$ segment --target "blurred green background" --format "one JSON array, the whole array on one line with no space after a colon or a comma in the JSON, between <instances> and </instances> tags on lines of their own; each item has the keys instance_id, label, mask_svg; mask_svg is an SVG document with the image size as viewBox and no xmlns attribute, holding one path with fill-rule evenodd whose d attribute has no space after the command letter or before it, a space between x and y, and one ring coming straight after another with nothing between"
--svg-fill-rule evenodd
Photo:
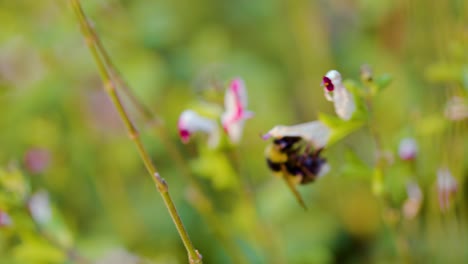
<instances>
[{"instance_id":1,"label":"blurred green background","mask_svg":"<svg viewBox=\"0 0 468 264\"><path fill-rule=\"evenodd\" d=\"M237 75L245 79L249 95L249 107L256 116L247 121L242 142L235 149L215 154L228 160L228 164L213 167L211 176L193 175L213 203L215 215L246 263L462 263L468 261L468 241L465 184L468 171L466 120L453 124L443 119L444 105L454 94L466 98L468 83L468 4L462 0L440 1L370 1L202 0L197 1L83 0L82 4L116 65L135 93L162 121L168 137L162 139L153 127L145 122L132 107L128 107L140 130L142 138L161 174L167 181L182 219L196 247L203 255L205 263L238 263L191 201L191 192L180 165L168 153L167 144L183 155L183 165L197 173L198 157L204 155L204 139L188 145L181 145L177 132L177 118L182 111L202 101L219 102L228 81ZM186 253L167 212L119 118L103 90L96 66L87 48L68 2L55 0L29 1L0 1L0 163L1 177L16 177L22 189L46 190L56 213L61 216L60 228L72 242L67 243L83 257L95 261L116 252L139 256L143 263L186 263ZM367 172L374 162L374 142L364 128L323 152L333 168L328 175L312 184L298 187L309 208L306 212L298 205L284 183L270 174L264 159L265 142L258 136L279 124L289 125L315 120L319 111L333 114L333 106L324 99L320 79L330 69L338 69L344 78L358 80L360 65L370 64L376 74L391 73L394 81L374 101L376 126L384 149L393 154L395 161L385 175L389 201L385 207L372 193ZM0 228L0 263L53 263L78 262L25 223L27 209L22 199L13 204L10 192L0 198L0 209L12 215L13 226ZM445 215L440 212L437 199L436 172L441 165L449 166L460 184L454 205ZM423 211L414 219L405 221L399 212L406 197L405 181L411 176L416 177L424 192ZM420 151L414 170L399 161L396 152L400 140L408 135L417 139ZM225 188L213 185L209 178L234 177L233 183ZM136 263L122 257L112 263ZM16 188L26 197L29 191Z\"/></svg>"}]
</instances>

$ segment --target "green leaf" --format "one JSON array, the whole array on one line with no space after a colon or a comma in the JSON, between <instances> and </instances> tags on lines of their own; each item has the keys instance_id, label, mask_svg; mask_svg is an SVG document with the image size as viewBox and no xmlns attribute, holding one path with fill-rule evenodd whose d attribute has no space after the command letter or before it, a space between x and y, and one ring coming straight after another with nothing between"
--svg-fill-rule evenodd
<instances>
[{"instance_id":1,"label":"green leaf","mask_svg":"<svg viewBox=\"0 0 468 264\"><path fill-rule=\"evenodd\" d=\"M29 238L21 243L13 249L12 253L15 259L20 263L63 263L66 259L65 252L51 245L45 241Z\"/></svg>"},{"instance_id":2,"label":"green leaf","mask_svg":"<svg viewBox=\"0 0 468 264\"><path fill-rule=\"evenodd\" d=\"M462 74L462 69L461 65L454 64L450 63L437 63L428 66L425 71L425 77L429 82L434 83L440 83L460 81Z\"/></svg>"},{"instance_id":3,"label":"green leaf","mask_svg":"<svg viewBox=\"0 0 468 264\"><path fill-rule=\"evenodd\" d=\"M195 173L210 180L215 188L219 190L227 189L235 187L238 183L237 177L236 173L230 164L228 159L221 153L208 150L201 153L200 157L192 161L190 165Z\"/></svg>"},{"instance_id":4,"label":"green leaf","mask_svg":"<svg viewBox=\"0 0 468 264\"><path fill-rule=\"evenodd\" d=\"M348 148L345 152L345 163L342 168L342 174L350 177L351 178L361 179L365 179L369 180L371 178L372 174L372 170L367 164L363 162L353 150L349 149Z\"/></svg>"},{"instance_id":5,"label":"green leaf","mask_svg":"<svg viewBox=\"0 0 468 264\"><path fill-rule=\"evenodd\" d=\"M331 145L345 137L351 133L355 131L366 123L362 120L356 120L352 119L348 121L345 121L337 117L329 115L323 113L319 113L319 120L329 127L332 131L329 139L328 144Z\"/></svg>"},{"instance_id":6,"label":"green leaf","mask_svg":"<svg viewBox=\"0 0 468 264\"><path fill-rule=\"evenodd\" d=\"M372 191L374 195L379 196L383 194L384 190L384 178L382 169L376 167L373 173L372 182Z\"/></svg>"},{"instance_id":7,"label":"green leaf","mask_svg":"<svg viewBox=\"0 0 468 264\"><path fill-rule=\"evenodd\" d=\"M344 81L343 80L343 84L349 92L350 91L353 95L364 96L365 96L367 92L362 85L361 85L353 80L348 79Z\"/></svg>"},{"instance_id":8,"label":"green leaf","mask_svg":"<svg viewBox=\"0 0 468 264\"><path fill-rule=\"evenodd\" d=\"M377 87L377 92L379 92L383 90L384 89L389 86L393 79L393 77L389 74L385 74L381 75L376 78L375 79L375 84Z\"/></svg>"},{"instance_id":9,"label":"green leaf","mask_svg":"<svg viewBox=\"0 0 468 264\"><path fill-rule=\"evenodd\" d=\"M12 206L21 204L29 193L30 191L30 186L28 181L21 172L20 170L14 168L10 170L0 170L0 204L4 205L8 204Z\"/></svg>"},{"instance_id":10,"label":"green leaf","mask_svg":"<svg viewBox=\"0 0 468 264\"><path fill-rule=\"evenodd\" d=\"M418 135L423 136L427 136L436 135L442 133L446 127L448 123L447 121L442 115L438 114L434 114L425 117L419 120L415 124L415 128L417 132Z\"/></svg>"}]
</instances>

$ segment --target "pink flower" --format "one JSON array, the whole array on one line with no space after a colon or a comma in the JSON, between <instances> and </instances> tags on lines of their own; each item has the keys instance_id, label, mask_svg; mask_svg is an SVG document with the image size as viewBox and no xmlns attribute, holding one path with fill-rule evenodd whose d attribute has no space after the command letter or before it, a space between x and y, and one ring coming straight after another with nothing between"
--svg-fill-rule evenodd
<instances>
[{"instance_id":1,"label":"pink flower","mask_svg":"<svg viewBox=\"0 0 468 264\"><path fill-rule=\"evenodd\" d=\"M437 186L440 209L445 212L449 207L451 201L453 197L458 191L458 183L451 173L448 168L444 167L445 168L440 168L437 172Z\"/></svg>"},{"instance_id":2,"label":"pink flower","mask_svg":"<svg viewBox=\"0 0 468 264\"><path fill-rule=\"evenodd\" d=\"M416 141L412 138L405 138L400 141L398 152L399 156L402 160L413 160L416 156L418 151L418 147Z\"/></svg>"},{"instance_id":3,"label":"pink flower","mask_svg":"<svg viewBox=\"0 0 468 264\"><path fill-rule=\"evenodd\" d=\"M327 100L334 102L335 111L340 118L346 121L350 120L356 109L353 95L349 92L343 84L341 76L339 72L335 70L330 70L323 78L322 85L324 88L324 93Z\"/></svg>"},{"instance_id":4,"label":"pink flower","mask_svg":"<svg viewBox=\"0 0 468 264\"><path fill-rule=\"evenodd\" d=\"M178 125L179 135L183 143L188 143L193 133L201 131L208 134L208 145L212 148L216 147L219 143L219 138L220 138L218 125L215 120L200 116L195 112L191 110L185 110L179 118Z\"/></svg>"},{"instance_id":5,"label":"pink flower","mask_svg":"<svg viewBox=\"0 0 468 264\"><path fill-rule=\"evenodd\" d=\"M24 157L24 161L26 169L30 172L34 174L39 174L45 171L49 165L51 160L50 153L47 149L43 148L30 148L26 153Z\"/></svg>"},{"instance_id":6,"label":"pink flower","mask_svg":"<svg viewBox=\"0 0 468 264\"><path fill-rule=\"evenodd\" d=\"M253 113L247 110L247 94L244 82L241 78L236 78L232 80L225 94L225 110L221 117L221 120L224 130L228 135L232 143L237 143L241 140L245 120L251 118L253 115Z\"/></svg>"}]
</instances>

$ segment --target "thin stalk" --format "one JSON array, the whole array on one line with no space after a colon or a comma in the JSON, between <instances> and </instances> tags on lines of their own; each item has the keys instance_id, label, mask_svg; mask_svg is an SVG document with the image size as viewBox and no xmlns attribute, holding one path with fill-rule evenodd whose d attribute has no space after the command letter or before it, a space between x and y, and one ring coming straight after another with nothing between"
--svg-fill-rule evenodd
<instances>
[{"instance_id":1,"label":"thin stalk","mask_svg":"<svg viewBox=\"0 0 468 264\"><path fill-rule=\"evenodd\" d=\"M107 51L104 47L93 26L89 26L89 31L91 35L95 42L97 49L101 56L103 61L110 73L114 80L119 84L123 91L130 100L131 102L147 121L156 121L155 116L150 109L140 102L140 101L131 90L127 82L122 78L120 73L114 65L112 60Z\"/></svg>"},{"instance_id":2,"label":"thin stalk","mask_svg":"<svg viewBox=\"0 0 468 264\"><path fill-rule=\"evenodd\" d=\"M112 77L130 100L146 122L151 126L155 127L156 132L161 141L171 158L182 172L182 174L190 184L196 194L194 198L188 200L199 212L209 224L212 229L214 234L224 246L235 263L247 263L243 253L231 240L229 235L225 230L222 223L213 211L213 206L211 200L205 195L197 181L193 178L191 172L178 149L168 135L167 129L159 118L144 104L139 100L117 69L107 51L104 47L94 28L91 26L89 29L93 39L94 39L97 49L101 56L103 61ZM206 206L201 206L198 204L206 204Z\"/></svg>"},{"instance_id":3,"label":"thin stalk","mask_svg":"<svg viewBox=\"0 0 468 264\"><path fill-rule=\"evenodd\" d=\"M188 254L189 262L192 263L202 263L201 256L197 250L194 247L177 211L169 192L168 186L166 182L159 174L148 153L139 137L138 131L132 122L124 107L120 98L117 93L115 84L111 75L99 53L96 41L96 36L92 34L91 27L81 7L79 0L70 0L72 6L79 22L88 47L97 65L106 91L111 99L127 129L130 138L135 144L148 172L149 173L163 200L176 227Z\"/></svg>"}]
</instances>

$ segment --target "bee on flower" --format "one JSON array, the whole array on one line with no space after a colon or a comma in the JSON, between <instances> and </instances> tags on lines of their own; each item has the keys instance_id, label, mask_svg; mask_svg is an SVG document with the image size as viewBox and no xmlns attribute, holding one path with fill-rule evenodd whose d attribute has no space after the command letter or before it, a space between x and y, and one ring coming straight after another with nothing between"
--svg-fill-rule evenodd
<instances>
[{"instance_id":1,"label":"bee on flower","mask_svg":"<svg viewBox=\"0 0 468 264\"><path fill-rule=\"evenodd\" d=\"M247 110L247 91L244 82L241 78L235 78L230 83L225 93L224 100L224 112L219 116L223 130L227 135L231 143L236 144L241 141L245 121L253 117L253 113ZM201 132L208 135L208 146L211 148L215 148L219 145L221 136L219 122L214 118L205 117L192 110L186 110L179 116L178 127L179 135L183 143L188 143L192 135L197 132Z\"/></svg>"},{"instance_id":2,"label":"bee on flower","mask_svg":"<svg viewBox=\"0 0 468 264\"><path fill-rule=\"evenodd\" d=\"M300 204L306 209L304 201L296 188L296 184L304 184L312 182L316 179L326 174L331 169L327 163L326 159L320 156L330 136L331 132L329 128L319 121L312 122L290 126L276 126L262 137L266 140L272 138L273 142L266 147L265 153L267 165L272 172L282 177L286 182Z\"/></svg>"}]
</instances>

